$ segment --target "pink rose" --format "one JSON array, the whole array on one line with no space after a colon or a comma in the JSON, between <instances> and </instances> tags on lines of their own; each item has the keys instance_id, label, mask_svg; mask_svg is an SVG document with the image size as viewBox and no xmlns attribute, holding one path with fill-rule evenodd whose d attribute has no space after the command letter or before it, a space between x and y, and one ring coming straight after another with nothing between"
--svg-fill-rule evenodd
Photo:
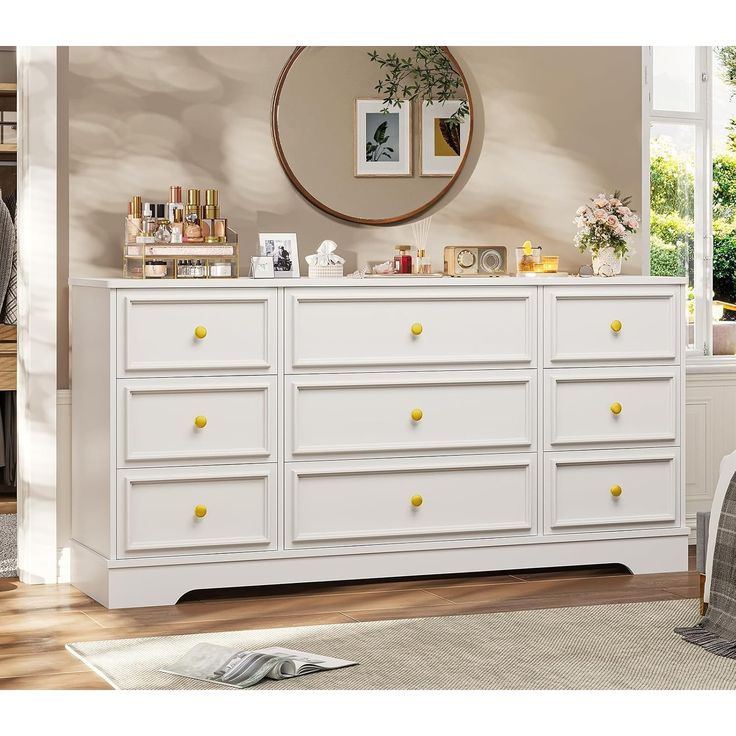
<instances>
[{"instance_id":1,"label":"pink rose","mask_svg":"<svg viewBox=\"0 0 736 736\"><path fill-rule=\"evenodd\" d=\"M595 219L598 220L602 220L606 219L606 212L602 209L596 209L594 212Z\"/></svg>"},{"instance_id":2,"label":"pink rose","mask_svg":"<svg viewBox=\"0 0 736 736\"><path fill-rule=\"evenodd\" d=\"M615 228L620 224L618 219L613 215L611 215L606 218L606 222L610 228Z\"/></svg>"},{"instance_id":3,"label":"pink rose","mask_svg":"<svg viewBox=\"0 0 736 736\"><path fill-rule=\"evenodd\" d=\"M622 206L617 208L617 212L622 215L631 215L632 211L628 207Z\"/></svg>"},{"instance_id":4,"label":"pink rose","mask_svg":"<svg viewBox=\"0 0 736 736\"><path fill-rule=\"evenodd\" d=\"M612 207L617 207L621 205L621 201L616 198L612 198L608 201Z\"/></svg>"},{"instance_id":5,"label":"pink rose","mask_svg":"<svg viewBox=\"0 0 736 736\"><path fill-rule=\"evenodd\" d=\"M615 235L621 235L625 234L626 231L623 225L619 223L615 228L613 231Z\"/></svg>"},{"instance_id":6,"label":"pink rose","mask_svg":"<svg viewBox=\"0 0 736 736\"><path fill-rule=\"evenodd\" d=\"M603 195L599 195L599 197L598 197L593 200L593 204L598 208L603 208L607 206L608 205L608 201Z\"/></svg>"}]
</instances>

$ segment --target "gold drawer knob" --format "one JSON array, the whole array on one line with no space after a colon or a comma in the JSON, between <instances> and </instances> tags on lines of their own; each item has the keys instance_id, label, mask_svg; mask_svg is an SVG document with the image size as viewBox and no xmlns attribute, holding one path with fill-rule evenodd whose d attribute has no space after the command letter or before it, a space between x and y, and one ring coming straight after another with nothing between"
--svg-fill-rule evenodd
<instances>
[{"instance_id":1,"label":"gold drawer knob","mask_svg":"<svg viewBox=\"0 0 736 736\"><path fill-rule=\"evenodd\" d=\"M414 422L418 422L422 419L423 415L422 409L416 408L414 409L413 409L411 413L411 417Z\"/></svg>"},{"instance_id":2,"label":"gold drawer knob","mask_svg":"<svg viewBox=\"0 0 736 736\"><path fill-rule=\"evenodd\" d=\"M412 496L410 500L412 505L412 506L417 508L421 506L423 502L423 498L421 495L417 494Z\"/></svg>"},{"instance_id":3,"label":"gold drawer knob","mask_svg":"<svg viewBox=\"0 0 736 736\"><path fill-rule=\"evenodd\" d=\"M207 423L207 418L204 416L198 415L200 416L195 417L194 422L195 426L200 429L206 427Z\"/></svg>"},{"instance_id":4,"label":"gold drawer knob","mask_svg":"<svg viewBox=\"0 0 736 736\"><path fill-rule=\"evenodd\" d=\"M195 506L194 513L197 518L204 518L207 513L207 506L199 504Z\"/></svg>"},{"instance_id":5,"label":"gold drawer knob","mask_svg":"<svg viewBox=\"0 0 736 736\"><path fill-rule=\"evenodd\" d=\"M423 327L421 323L416 322L411 325L411 333L416 336L419 336L423 331Z\"/></svg>"},{"instance_id":6,"label":"gold drawer knob","mask_svg":"<svg viewBox=\"0 0 736 736\"><path fill-rule=\"evenodd\" d=\"M610 407L610 411L615 415L619 415L622 411L622 405L618 402L613 402Z\"/></svg>"},{"instance_id":7,"label":"gold drawer knob","mask_svg":"<svg viewBox=\"0 0 736 736\"><path fill-rule=\"evenodd\" d=\"M200 325L195 327L194 332L195 337L200 340L205 338L207 334L207 330L204 326Z\"/></svg>"},{"instance_id":8,"label":"gold drawer knob","mask_svg":"<svg viewBox=\"0 0 736 736\"><path fill-rule=\"evenodd\" d=\"M610 487L610 492L613 497L618 498L622 493L622 489L620 485L614 485Z\"/></svg>"},{"instance_id":9,"label":"gold drawer knob","mask_svg":"<svg viewBox=\"0 0 736 736\"><path fill-rule=\"evenodd\" d=\"M611 330L615 333L619 333L622 328L622 325L621 321L617 320L613 320L610 325Z\"/></svg>"}]
</instances>

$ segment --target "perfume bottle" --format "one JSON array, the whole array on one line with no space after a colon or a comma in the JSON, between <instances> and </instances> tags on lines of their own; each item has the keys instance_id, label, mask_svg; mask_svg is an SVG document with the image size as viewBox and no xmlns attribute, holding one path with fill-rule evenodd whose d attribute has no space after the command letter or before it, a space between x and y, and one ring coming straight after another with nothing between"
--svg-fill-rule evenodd
<instances>
[{"instance_id":1,"label":"perfume bottle","mask_svg":"<svg viewBox=\"0 0 736 736\"><path fill-rule=\"evenodd\" d=\"M172 230L171 225L167 219L159 219L157 229L154 235L155 242L160 243L172 243Z\"/></svg>"},{"instance_id":2,"label":"perfume bottle","mask_svg":"<svg viewBox=\"0 0 736 736\"><path fill-rule=\"evenodd\" d=\"M398 274L412 274L412 257L410 253L411 247L410 245L403 244L395 246L397 253L394 257L394 272Z\"/></svg>"},{"instance_id":3,"label":"perfume bottle","mask_svg":"<svg viewBox=\"0 0 736 736\"><path fill-rule=\"evenodd\" d=\"M171 225L171 243L183 243L183 208L174 209L174 219Z\"/></svg>"},{"instance_id":4,"label":"perfume bottle","mask_svg":"<svg viewBox=\"0 0 736 736\"><path fill-rule=\"evenodd\" d=\"M153 205L150 203L145 203L143 210L143 214L140 233L136 238L136 243L140 243L147 244L155 242L154 235L157 229L157 221L153 214Z\"/></svg>"},{"instance_id":5,"label":"perfume bottle","mask_svg":"<svg viewBox=\"0 0 736 736\"><path fill-rule=\"evenodd\" d=\"M182 186L171 186L170 189L169 201L166 207L166 216L170 223L175 222L175 213L178 209L183 211L184 206L182 202Z\"/></svg>"},{"instance_id":6,"label":"perfume bottle","mask_svg":"<svg viewBox=\"0 0 736 736\"><path fill-rule=\"evenodd\" d=\"M199 216L196 212L192 212L186 215L185 221L183 225L183 242L202 243L204 240L202 233Z\"/></svg>"}]
</instances>

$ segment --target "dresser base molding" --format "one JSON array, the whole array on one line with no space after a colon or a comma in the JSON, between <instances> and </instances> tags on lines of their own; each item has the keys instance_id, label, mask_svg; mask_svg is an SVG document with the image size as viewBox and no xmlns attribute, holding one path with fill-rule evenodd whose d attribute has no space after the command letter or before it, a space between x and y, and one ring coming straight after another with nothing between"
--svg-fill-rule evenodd
<instances>
[{"instance_id":1,"label":"dresser base molding","mask_svg":"<svg viewBox=\"0 0 736 736\"><path fill-rule=\"evenodd\" d=\"M257 559L214 560L190 564L159 564L112 567L110 561L76 542L72 542L72 578L77 588L109 609L173 605L188 591L205 589L379 578L435 575L581 565L621 564L636 574L686 571L688 567L688 529L682 528L661 536L608 539L478 546L458 548L391 551L362 554L345 554Z\"/></svg>"}]
</instances>

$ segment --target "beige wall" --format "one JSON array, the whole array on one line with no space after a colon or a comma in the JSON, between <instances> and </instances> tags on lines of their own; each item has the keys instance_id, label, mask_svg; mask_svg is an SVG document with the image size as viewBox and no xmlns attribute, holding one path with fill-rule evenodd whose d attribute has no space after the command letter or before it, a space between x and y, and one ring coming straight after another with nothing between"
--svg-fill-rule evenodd
<instances>
[{"instance_id":1,"label":"beige wall","mask_svg":"<svg viewBox=\"0 0 736 736\"><path fill-rule=\"evenodd\" d=\"M351 225L326 216L299 197L280 168L270 138L269 111L274 82L290 51L286 48L91 48L70 48L67 85L69 112L69 270L72 275L105 274L120 270L121 217L132 194L163 197L171 183L219 188L223 212L240 234L245 256L256 252L258 231L297 231L302 257L327 237L337 242L350 270L367 261L390 258L396 242L411 242L409 225L381 228ZM587 259L572 247L574 210L589 196L617 188L633 196L634 208L641 204L641 157L640 47L568 48L466 47L452 49L466 72L476 108L477 133L458 187L435 209L428 250L435 266L440 264L443 245L451 243L499 243L514 246L528 238L561 257L561 268L574 269ZM631 274L642 270L638 253L624 267Z\"/></svg>"}]
</instances>

